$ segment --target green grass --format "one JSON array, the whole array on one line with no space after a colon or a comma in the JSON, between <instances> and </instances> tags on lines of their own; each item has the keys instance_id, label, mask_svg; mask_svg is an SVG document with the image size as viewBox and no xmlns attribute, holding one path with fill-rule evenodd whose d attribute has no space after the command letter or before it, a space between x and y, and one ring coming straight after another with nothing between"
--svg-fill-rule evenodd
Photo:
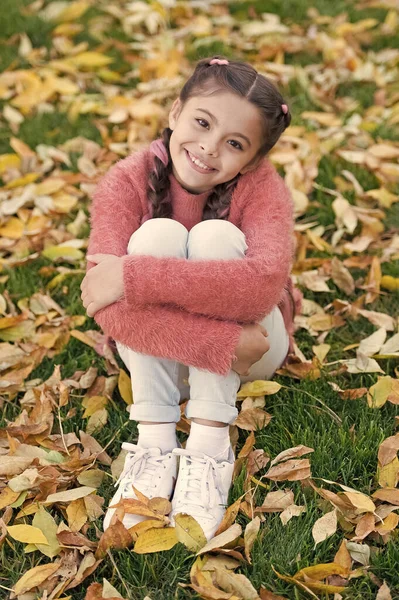
<instances>
[{"instance_id":1,"label":"green grass","mask_svg":"<svg viewBox=\"0 0 399 600\"><path fill-rule=\"evenodd\" d=\"M302 444L315 449L309 456L312 475L320 485L320 477L353 487L367 494L372 493L378 485L375 479L379 444L388 437L395 434L394 421L397 410L390 402L379 410L370 410L365 399L342 401L327 382L333 380L343 388L370 386L377 380L374 374L329 376L324 374L318 381L299 381L277 376L277 381L290 388L266 399L266 408L273 417L268 427L256 434L256 447L264 449L273 459L283 449ZM292 575L300 568L322 562L331 562L344 535L341 530L314 548L311 532L314 522L331 506L321 502L312 489L297 482L272 483L267 480L270 492L285 487L293 490L296 504L306 505L306 512L283 526L278 514L266 514L264 524L252 552L252 565L243 565L241 570L258 590L261 584L289 599L302 600L308 597L300 590L277 578L271 566L284 575ZM193 557L181 544L167 552L141 556L128 551L111 552L120 574L108 559L80 586L70 591L74 600L83 600L89 584L105 577L124 595L128 592L131 599L142 600L147 595L153 600L179 600L200 598L190 589L178 585L188 583ZM321 14L334 16L346 11L352 21L370 17L384 20L387 9L356 10L356 2L319 0L309 3L298 0L259 0L254 2L237 2L230 5L230 12L238 20L247 19L249 7L261 15L264 11L279 14L283 22L309 25L308 8L313 5ZM18 55L18 45L6 45L7 40L16 33L26 32L34 47L51 47L51 32L55 25L21 12L32 0L3 0L4 9L0 34L0 69L29 67ZM17 136L34 149L39 144L58 145L71 138L80 135L102 143L93 115L83 115L72 124L64 113L57 110L53 113L27 116ZM105 375L105 361L92 349L72 337L67 345L52 361L47 357L29 377L45 380L51 376L55 365L60 365L63 379L94 365ZM119 453L121 442L137 440L137 426L127 421L126 407L119 393L115 391L107 425L94 435L101 445L106 445L116 435L107 451L114 459ZM0 294L6 289L15 303L39 291L45 292L48 279L38 272L51 262L41 257L33 263L10 270L8 283L0 286ZM39 553L25 554L23 545L15 542L11 548L6 542L0 549L1 574L0 585L10 587L30 568L49 561ZM391 542L372 555L370 571L390 586L393 600L398 600L399 578L397 567L399 560L398 532L394 532ZM354 357L354 351L343 352L344 347L372 333L376 329L361 316L357 321L349 319L344 327L331 331L325 339L332 347L327 358L331 361ZM378 187L378 181L372 173L330 154L321 159L317 181L322 187L335 188L334 179L344 169L351 171L365 188ZM69 278L50 294L70 315L86 314L80 299L81 274ZM294 124L304 124L299 115L306 110L320 110L310 99L306 90L293 80L282 92L294 116ZM333 225L332 197L319 190L314 190L307 215L326 227ZM362 111L373 105L374 83L346 81L337 88L337 96L350 96L358 101ZM61 413L64 432L77 432L87 426L78 394ZM353 580L344 596L346 600L375 600L377 587L367 575ZM199 51L187 43L187 58L192 61L213 53L235 55L221 40L201 47ZM100 43L87 31L102 11L92 6L81 20L85 29L74 38L76 43L87 41L91 49ZM369 308L399 315L399 293L386 295ZM361 293L348 298L330 282L331 294L318 294L306 291L306 297L325 305L338 297L352 301ZM0 426L4 427L20 413L19 397L5 404L0 417ZM322 60L321 54L287 54L286 63L305 66ZM311 357L315 339L301 329L297 336L298 344L307 357ZM104 35L107 40L130 41L114 18ZM125 72L132 67L118 50L110 48L107 53L116 59L110 67ZM9 152L10 129L4 120L0 122L0 153ZM397 128L382 125L371 134L376 138L399 139ZM386 217L386 229L399 229L399 205L394 205ZM376 39L373 50L399 46L399 35ZM243 474L233 483L229 500L234 501L242 494ZM108 501L114 492L108 475L98 492ZM399 276L398 261L382 264L383 273ZM342 419L339 427L317 399L321 400ZM388 374L394 375L397 362L393 360L381 363ZM98 329L93 320L88 319L80 330ZM244 444L247 435L240 432L238 450ZM249 519L239 514L238 520L244 527ZM76 416L66 417L70 407L76 408ZM368 272L359 270L355 277L364 278ZM267 492L263 489L257 492L259 500ZM95 536L93 526L88 536ZM355 199L348 193L348 201Z\"/></svg>"}]
</instances>

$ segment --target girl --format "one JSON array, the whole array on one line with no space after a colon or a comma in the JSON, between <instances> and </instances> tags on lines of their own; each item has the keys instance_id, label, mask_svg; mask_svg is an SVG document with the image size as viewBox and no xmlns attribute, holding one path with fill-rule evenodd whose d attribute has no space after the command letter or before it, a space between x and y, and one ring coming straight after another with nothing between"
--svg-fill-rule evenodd
<instances>
[{"instance_id":1,"label":"girl","mask_svg":"<svg viewBox=\"0 0 399 600\"><path fill-rule=\"evenodd\" d=\"M169 114L169 127L147 148L118 162L98 184L92 205L88 271L82 283L82 299L87 312L117 343L118 351L131 373L134 402L129 417L139 422L138 444L123 443L127 458L111 506L123 498L136 498L133 487L150 497L161 496L172 498L171 522L177 513L189 513L200 523L208 540L213 536L223 517L232 479L234 457L229 438L229 425L237 417L236 394L242 381L269 378L282 365L292 344L293 296L289 274L293 251L293 226L291 197L282 179L266 157L292 119L283 98L271 82L246 63L218 58L199 60L192 76L184 85ZM192 423L185 450L178 445L175 430L180 417L179 400L189 396L186 413ZM122 522L130 528L144 517L127 514ZM108 508L103 528L109 525L116 509ZM189 389L183 382L188 377Z\"/></svg>"}]
</instances>

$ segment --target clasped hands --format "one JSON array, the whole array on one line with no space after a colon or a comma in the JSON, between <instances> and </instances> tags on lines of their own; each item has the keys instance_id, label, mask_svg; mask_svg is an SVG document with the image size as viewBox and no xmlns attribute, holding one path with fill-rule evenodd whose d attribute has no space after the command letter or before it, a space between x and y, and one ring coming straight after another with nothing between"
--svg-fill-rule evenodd
<instances>
[{"instance_id":1,"label":"clasped hands","mask_svg":"<svg viewBox=\"0 0 399 600\"><path fill-rule=\"evenodd\" d=\"M81 298L84 306L89 317L93 317L99 310L119 300L124 294L124 290L123 269L125 256L120 257L108 254L94 254L86 257L88 261L96 263L86 274L80 286L81 292Z\"/></svg>"}]
</instances>

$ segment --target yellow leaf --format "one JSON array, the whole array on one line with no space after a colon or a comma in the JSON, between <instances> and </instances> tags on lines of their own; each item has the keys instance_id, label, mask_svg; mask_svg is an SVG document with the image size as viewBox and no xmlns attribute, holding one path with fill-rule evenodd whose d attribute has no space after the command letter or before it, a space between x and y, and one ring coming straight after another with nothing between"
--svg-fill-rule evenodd
<instances>
[{"instance_id":1,"label":"yellow leaf","mask_svg":"<svg viewBox=\"0 0 399 600\"><path fill-rule=\"evenodd\" d=\"M0 236L6 237L12 239L19 239L22 237L24 230L24 225L21 220L15 217L11 217L4 226L0 228Z\"/></svg>"},{"instance_id":2,"label":"yellow leaf","mask_svg":"<svg viewBox=\"0 0 399 600\"><path fill-rule=\"evenodd\" d=\"M48 563L50 564L41 565L33 568L26 572L19 580L14 587L14 592L16 595L20 595L38 586L46 580L52 575L60 568L60 564Z\"/></svg>"},{"instance_id":3,"label":"yellow leaf","mask_svg":"<svg viewBox=\"0 0 399 600\"><path fill-rule=\"evenodd\" d=\"M87 423L86 430L87 434L91 434L98 429L106 425L108 417L108 413L106 409L102 408L93 413L89 418Z\"/></svg>"},{"instance_id":4,"label":"yellow leaf","mask_svg":"<svg viewBox=\"0 0 399 600\"><path fill-rule=\"evenodd\" d=\"M13 180L8 183L4 186L7 189L13 189L17 187L23 187L33 182L40 177L40 173L29 173L21 177Z\"/></svg>"},{"instance_id":5,"label":"yellow leaf","mask_svg":"<svg viewBox=\"0 0 399 600\"><path fill-rule=\"evenodd\" d=\"M118 384L119 391L125 403L129 405L133 404L133 397L132 393L131 380L129 376L125 370L121 369L119 373Z\"/></svg>"},{"instance_id":6,"label":"yellow leaf","mask_svg":"<svg viewBox=\"0 0 399 600\"><path fill-rule=\"evenodd\" d=\"M366 195L376 199L383 208L390 208L392 204L399 201L399 196L388 191L386 188L383 187L379 189L367 190Z\"/></svg>"},{"instance_id":7,"label":"yellow leaf","mask_svg":"<svg viewBox=\"0 0 399 600\"><path fill-rule=\"evenodd\" d=\"M9 487L5 487L0 494L0 510L2 510L16 501L20 495L20 492L16 492L14 491Z\"/></svg>"},{"instance_id":8,"label":"yellow leaf","mask_svg":"<svg viewBox=\"0 0 399 600\"><path fill-rule=\"evenodd\" d=\"M146 531L150 529L155 529L153 528L161 529L165 527L165 522L153 519L147 519L140 522L135 525L128 530L132 536L134 541L135 540Z\"/></svg>"},{"instance_id":9,"label":"yellow leaf","mask_svg":"<svg viewBox=\"0 0 399 600\"><path fill-rule=\"evenodd\" d=\"M68 524L72 532L76 532L80 531L80 530L87 521L88 517L83 497L71 502L68 506L66 510L68 519Z\"/></svg>"},{"instance_id":10,"label":"yellow leaf","mask_svg":"<svg viewBox=\"0 0 399 600\"><path fill-rule=\"evenodd\" d=\"M7 169L14 168L19 168L21 163L21 161L20 157L16 154L3 154L1 155L0 156L0 174L3 174Z\"/></svg>"},{"instance_id":11,"label":"yellow leaf","mask_svg":"<svg viewBox=\"0 0 399 600\"><path fill-rule=\"evenodd\" d=\"M264 395L271 395L276 393L280 390L282 386L276 382L272 381L255 380L255 381L244 383L241 387L240 391L238 392L237 397L241 397L244 398L249 396L256 397Z\"/></svg>"},{"instance_id":12,"label":"yellow leaf","mask_svg":"<svg viewBox=\"0 0 399 600\"><path fill-rule=\"evenodd\" d=\"M175 530L178 541L184 544L190 551L195 552L199 551L207 542L206 538L202 529L198 522L191 516L187 514L180 513L175 516Z\"/></svg>"},{"instance_id":13,"label":"yellow leaf","mask_svg":"<svg viewBox=\"0 0 399 600\"><path fill-rule=\"evenodd\" d=\"M395 278L391 276L386 275L382 277L381 282L381 287L390 291L394 291L399 289L399 278Z\"/></svg>"},{"instance_id":14,"label":"yellow leaf","mask_svg":"<svg viewBox=\"0 0 399 600\"><path fill-rule=\"evenodd\" d=\"M393 488L397 486L399 475L399 461L396 456L392 461L382 467L379 467L377 472L378 478L378 482L381 487L388 487Z\"/></svg>"},{"instance_id":15,"label":"yellow leaf","mask_svg":"<svg viewBox=\"0 0 399 600\"><path fill-rule=\"evenodd\" d=\"M41 530L35 527L28 525L15 525L7 527L7 531L12 538L16 540L24 543L35 544L41 544L48 545L47 539Z\"/></svg>"},{"instance_id":16,"label":"yellow leaf","mask_svg":"<svg viewBox=\"0 0 399 600\"><path fill-rule=\"evenodd\" d=\"M104 408L108 404L108 399L104 396L91 396L93 397L85 398L82 402L82 406L86 409L82 417L87 418L93 415L97 411Z\"/></svg>"},{"instance_id":17,"label":"yellow leaf","mask_svg":"<svg viewBox=\"0 0 399 600\"><path fill-rule=\"evenodd\" d=\"M78 19L86 12L90 5L89 3L83 0L78 0L73 2L69 5L57 15L56 21L63 23L68 22L73 22Z\"/></svg>"},{"instance_id":18,"label":"yellow leaf","mask_svg":"<svg viewBox=\"0 0 399 600\"><path fill-rule=\"evenodd\" d=\"M69 58L68 59L68 63L79 68L94 69L98 68L103 67L113 62L113 58L110 57L95 51L86 51Z\"/></svg>"},{"instance_id":19,"label":"yellow leaf","mask_svg":"<svg viewBox=\"0 0 399 600\"><path fill-rule=\"evenodd\" d=\"M175 529L170 527L162 529L155 528L153 529L149 529L139 536L134 547L134 552L140 554L152 553L171 549L178 541Z\"/></svg>"},{"instance_id":20,"label":"yellow leaf","mask_svg":"<svg viewBox=\"0 0 399 600\"><path fill-rule=\"evenodd\" d=\"M303 579L305 576L315 580L319 581L331 575L339 575L344 576L348 575L348 569L338 564L333 562L334 563L322 563L315 565L303 568L296 573L293 577L295 579Z\"/></svg>"},{"instance_id":21,"label":"yellow leaf","mask_svg":"<svg viewBox=\"0 0 399 600\"><path fill-rule=\"evenodd\" d=\"M78 330L71 330L70 334L73 337L93 348L97 347L96 346L96 342L90 338L85 333Z\"/></svg>"},{"instance_id":22,"label":"yellow leaf","mask_svg":"<svg viewBox=\"0 0 399 600\"><path fill-rule=\"evenodd\" d=\"M42 251L42 255L49 259L54 261L58 259L62 259L66 260L71 261L81 260L84 255L79 249L71 247L65 246L51 246Z\"/></svg>"},{"instance_id":23,"label":"yellow leaf","mask_svg":"<svg viewBox=\"0 0 399 600\"><path fill-rule=\"evenodd\" d=\"M35 195L50 195L58 191L67 185L65 180L53 177L54 178L49 178L44 181L35 185Z\"/></svg>"},{"instance_id":24,"label":"yellow leaf","mask_svg":"<svg viewBox=\"0 0 399 600\"><path fill-rule=\"evenodd\" d=\"M379 377L377 383L370 387L369 391L367 395L367 401L370 408L381 408L385 404L392 389L392 378L389 376Z\"/></svg>"}]
</instances>

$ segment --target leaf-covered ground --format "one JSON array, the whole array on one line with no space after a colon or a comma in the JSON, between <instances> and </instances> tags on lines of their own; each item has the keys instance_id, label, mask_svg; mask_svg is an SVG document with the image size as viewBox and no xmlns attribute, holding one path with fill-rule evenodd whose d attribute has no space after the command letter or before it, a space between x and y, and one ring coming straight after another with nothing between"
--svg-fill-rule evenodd
<instances>
[{"instance_id":1,"label":"leaf-covered ground","mask_svg":"<svg viewBox=\"0 0 399 600\"><path fill-rule=\"evenodd\" d=\"M398 562L399 450L398 416L399 200L399 14L396 0L330 1L259 0L255 2L80 0L76 1L2 0L0 36L0 405L0 597L30 600L117 598L164 600L196 598L262 600L317 598L384 600L399 598ZM234 483L220 537L204 548L201 533L192 521L181 521L175 529L167 528L168 504L143 498L137 505L120 507L150 514L151 524L128 532L117 524L102 536L101 516L122 466L121 441L135 441L136 430L125 409L132 400L128 375L92 319L87 318L79 297L89 230L88 206L97 181L116 160L147 145L164 128L169 108L197 59L215 54L244 59L277 82L290 107L294 121L270 156L292 191L297 213L295 279L304 294L303 314L297 318L296 353L274 381L246 384L238 394L241 412L231 431L237 457ZM190 424L182 418L178 434L184 442Z\"/></svg>"}]
</instances>

